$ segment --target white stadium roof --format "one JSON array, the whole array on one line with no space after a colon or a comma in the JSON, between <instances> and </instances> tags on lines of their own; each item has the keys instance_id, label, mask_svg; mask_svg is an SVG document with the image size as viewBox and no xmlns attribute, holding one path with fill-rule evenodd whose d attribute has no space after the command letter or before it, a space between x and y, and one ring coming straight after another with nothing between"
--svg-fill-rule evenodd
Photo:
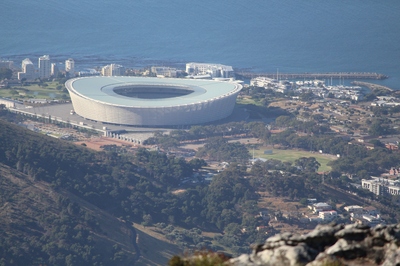
<instances>
[{"instance_id":1,"label":"white stadium roof","mask_svg":"<svg viewBox=\"0 0 400 266\"><path fill-rule=\"evenodd\" d=\"M215 99L226 96L232 93L237 93L241 88L240 84L235 83L207 80L182 79L142 77L113 76L109 77L88 77L72 79L67 82L72 86L67 87L82 97L107 104L114 105L132 107L160 107L177 106L202 102ZM140 86L171 86L176 88L189 89L194 91L186 95L169 98L152 99L134 98L121 95L114 92L114 89L119 87Z\"/></svg>"},{"instance_id":2,"label":"white stadium roof","mask_svg":"<svg viewBox=\"0 0 400 266\"><path fill-rule=\"evenodd\" d=\"M69 91L74 110L79 115L85 118L106 123L145 126L159 126L178 125L201 124L225 118L231 114L235 105L236 98L242 87L237 83L207 80L161 78L116 76L110 77L88 77L72 79L66 82L66 87Z\"/></svg>"}]
</instances>

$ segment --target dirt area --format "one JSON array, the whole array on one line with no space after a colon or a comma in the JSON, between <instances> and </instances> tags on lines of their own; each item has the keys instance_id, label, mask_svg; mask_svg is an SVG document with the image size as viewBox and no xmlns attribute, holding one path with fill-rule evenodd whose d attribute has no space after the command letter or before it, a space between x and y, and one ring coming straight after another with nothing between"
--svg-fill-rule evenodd
<instances>
[{"instance_id":1,"label":"dirt area","mask_svg":"<svg viewBox=\"0 0 400 266\"><path fill-rule=\"evenodd\" d=\"M238 138L224 137L230 142L239 142L243 144L262 144L259 139L255 138ZM197 151L199 148L204 146L204 142L200 143L192 143L181 145L180 148L188 149L192 149Z\"/></svg>"},{"instance_id":2,"label":"dirt area","mask_svg":"<svg viewBox=\"0 0 400 266\"><path fill-rule=\"evenodd\" d=\"M176 195L181 194L187 191L184 189L179 189L177 190L171 192L171 193Z\"/></svg>"},{"instance_id":3,"label":"dirt area","mask_svg":"<svg viewBox=\"0 0 400 266\"><path fill-rule=\"evenodd\" d=\"M139 145L131 142L120 140L114 138L102 137L96 137L94 138L89 138L86 140L79 141L75 142L74 143L78 145L82 145L83 143L89 148L98 151L103 150L99 147L106 145L110 145L125 146L133 148L141 146Z\"/></svg>"},{"instance_id":4,"label":"dirt area","mask_svg":"<svg viewBox=\"0 0 400 266\"><path fill-rule=\"evenodd\" d=\"M269 213L280 212L283 216L296 218L300 218L302 215L302 213L308 213L309 211L307 207L302 205L297 201L293 201L283 198L278 197L274 197L270 195L266 192L260 192L261 197L258 206L262 209L267 209ZM270 224L277 230L287 232L298 233L302 234L310 231L305 224L301 224L297 222L284 222L279 220L271 220Z\"/></svg>"}]
</instances>

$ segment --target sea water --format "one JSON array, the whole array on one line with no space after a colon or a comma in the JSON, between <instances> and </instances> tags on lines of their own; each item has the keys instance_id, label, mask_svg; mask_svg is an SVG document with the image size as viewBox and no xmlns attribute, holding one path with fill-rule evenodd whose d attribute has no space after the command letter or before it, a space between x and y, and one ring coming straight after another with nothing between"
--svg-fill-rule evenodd
<instances>
[{"instance_id":1,"label":"sea water","mask_svg":"<svg viewBox=\"0 0 400 266\"><path fill-rule=\"evenodd\" d=\"M235 68L258 72L330 72L375 72L389 75L389 79L382 81L371 81L396 89L400 89L400 1L396 0L377 1L373 0L333 1L307 0L246 0L205 0L199 1L169 0L44 0L40 1L24 0L2 0L0 4L0 58L13 60L17 64L27 56L36 64L39 56L49 54L53 62L61 62L70 57L75 60L76 69L101 66L111 63L118 63L127 67L138 68L151 65L161 65L183 67L186 62L204 62L231 65Z\"/></svg>"}]
</instances>

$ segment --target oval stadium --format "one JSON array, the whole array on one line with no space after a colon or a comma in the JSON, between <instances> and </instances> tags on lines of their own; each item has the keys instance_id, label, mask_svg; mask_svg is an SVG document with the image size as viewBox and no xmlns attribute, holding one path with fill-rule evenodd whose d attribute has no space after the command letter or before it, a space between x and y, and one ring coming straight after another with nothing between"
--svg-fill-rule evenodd
<instances>
[{"instance_id":1,"label":"oval stadium","mask_svg":"<svg viewBox=\"0 0 400 266\"><path fill-rule=\"evenodd\" d=\"M140 77L118 76L110 76L108 77L87 77L71 79L66 82L66 87L69 92L75 113L87 119L114 124L141 126L166 126L200 124L218 120L228 117L233 111L237 96L242 87L239 83L210 80Z\"/></svg>"}]
</instances>

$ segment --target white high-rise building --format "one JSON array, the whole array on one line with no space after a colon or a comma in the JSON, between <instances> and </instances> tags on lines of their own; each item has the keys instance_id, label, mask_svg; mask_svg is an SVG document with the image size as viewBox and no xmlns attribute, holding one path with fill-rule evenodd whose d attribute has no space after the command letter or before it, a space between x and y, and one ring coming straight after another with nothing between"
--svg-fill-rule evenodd
<instances>
[{"instance_id":1,"label":"white high-rise building","mask_svg":"<svg viewBox=\"0 0 400 266\"><path fill-rule=\"evenodd\" d=\"M57 63L51 63L51 76L56 77L57 77L59 72L59 67L58 69Z\"/></svg>"},{"instance_id":2,"label":"white high-rise building","mask_svg":"<svg viewBox=\"0 0 400 266\"><path fill-rule=\"evenodd\" d=\"M70 77L74 77L75 75L75 71L74 66L75 64L73 59L71 58L70 58L65 61L65 69L66 73L68 73Z\"/></svg>"},{"instance_id":3,"label":"white high-rise building","mask_svg":"<svg viewBox=\"0 0 400 266\"><path fill-rule=\"evenodd\" d=\"M121 65L115 64L111 64L103 67L101 71L102 76L121 76L125 74L125 68Z\"/></svg>"},{"instance_id":4,"label":"white high-rise building","mask_svg":"<svg viewBox=\"0 0 400 266\"><path fill-rule=\"evenodd\" d=\"M51 68L50 59L49 55L45 55L41 57L40 56L38 62L39 74L39 78L49 78L51 75Z\"/></svg>"},{"instance_id":5,"label":"white high-rise building","mask_svg":"<svg viewBox=\"0 0 400 266\"><path fill-rule=\"evenodd\" d=\"M35 69L33 64L29 58L27 58L22 61L21 69L22 67L22 72L18 72L18 79L20 80L24 79L29 80L34 80L36 77Z\"/></svg>"}]
</instances>

